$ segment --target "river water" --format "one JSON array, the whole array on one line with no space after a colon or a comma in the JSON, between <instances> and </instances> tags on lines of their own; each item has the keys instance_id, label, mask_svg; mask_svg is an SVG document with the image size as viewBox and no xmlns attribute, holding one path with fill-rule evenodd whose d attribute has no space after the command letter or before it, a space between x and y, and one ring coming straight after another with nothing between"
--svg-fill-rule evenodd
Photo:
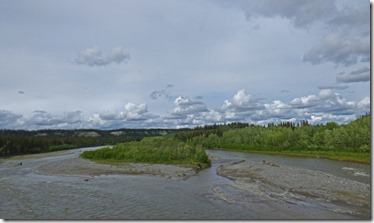
<instances>
[{"instance_id":1,"label":"river water","mask_svg":"<svg viewBox=\"0 0 374 223\"><path fill-rule=\"evenodd\" d=\"M307 201L297 204L281 203L260 198L235 188L233 182L216 174L217 167L223 164L239 160L264 160L287 165L325 172L334 175L369 184L370 180L370 165L324 159L304 158L286 156L268 155L211 150L207 150L208 154L214 156L211 168L200 171L197 175L185 180L168 179L160 176L140 175L105 175L95 176L87 182L83 176L65 176L41 174L35 171L37 167L49 162L57 162L78 157L82 151L96 149L96 147L66 151L53 156L0 162L0 218L5 219L106 219L124 219L128 220L145 219L179 220L184 219L245 219L249 220L254 219L354 219L358 216L331 212L317 202ZM23 165L17 165L21 160Z\"/></svg>"}]
</instances>

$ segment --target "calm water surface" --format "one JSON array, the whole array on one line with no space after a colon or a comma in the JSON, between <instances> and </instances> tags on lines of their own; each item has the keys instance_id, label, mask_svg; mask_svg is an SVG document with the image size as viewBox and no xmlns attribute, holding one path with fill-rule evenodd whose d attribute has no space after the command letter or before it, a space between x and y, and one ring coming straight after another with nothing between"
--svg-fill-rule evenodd
<instances>
[{"instance_id":1,"label":"calm water surface","mask_svg":"<svg viewBox=\"0 0 374 223\"><path fill-rule=\"evenodd\" d=\"M22 160L23 165L15 165L18 161L12 161L0 163L0 218L5 219L287 219L291 218L302 219L322 218L333 219L347 219L355 217L344 214L333 213L313 202L306 202L302 204L281 204L249 195L235 188L231 181L216 174L216 169L219 165L237 160L263 160L320 171L366 183L370 183L370 165L321 159L303 158L283 156L254 154L213 150L206 150L209 154L218 158L213 161L211 168L202 171L187 180L174 180L156 176L138 175L99 175L85 182L84 177L74 176L58 176L38 174L35 170L39 165L77 157L84 150L90 150L98 148L96 147L68 151L55 156ZM228 197L231 199L222 199L222 196Z\"/></svg>"}]
</instances>

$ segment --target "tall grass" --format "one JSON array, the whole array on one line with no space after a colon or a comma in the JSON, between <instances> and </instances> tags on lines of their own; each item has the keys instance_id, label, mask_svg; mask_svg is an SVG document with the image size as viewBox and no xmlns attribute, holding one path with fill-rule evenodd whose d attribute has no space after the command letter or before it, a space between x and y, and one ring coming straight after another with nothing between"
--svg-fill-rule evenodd
<instances>
[{"instance_id":1,"label":"tall grass","mask_svg":"<svg viewBox=\"0 0 374 223\"><path fill-rule=\"evenodd\" d=\"M200 145L196 146L191 145L166 137L159 137L155 138L146 138L139 142L128 142L115 145L113 148L106 147L95 151L86 151L80 155L81 157L92 160L102 161L127 162L135 162L155 164L174 164L198 168L204 168L210 166L210 161L204 150Z\"/></svg>"}]
</instances>

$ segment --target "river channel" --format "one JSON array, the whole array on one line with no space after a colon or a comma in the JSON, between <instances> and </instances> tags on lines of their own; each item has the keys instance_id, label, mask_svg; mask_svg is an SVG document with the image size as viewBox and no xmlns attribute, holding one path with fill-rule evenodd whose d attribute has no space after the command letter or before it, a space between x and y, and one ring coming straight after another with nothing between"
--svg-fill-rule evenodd
<instances>
[{"instance_id":1,"label":"river channel","mask_svg":"<svg viewBox=\"0 0 374 223\"><path fill-rule=\"evenodd\" d=\"M77 159L82 151L96 149L96 147L57 152L52 155L29 157L19 157L15 160L0 160L0 219L22 220L49 219L53 220L68 219L95 219L118 220L156 219L167 220L198 219L224 219L237 220L244 219L248 220L261 219L365 219L370 218L370 210L366 207L358 207L354 211L365 214L355 214L332 211L340 205L312 199L306 199L297 203L280 202L265 199L237 188L232 180L218 175L216 171L219 166L240 160L265 161L295 167L322 172L354 181L370 185L370 165L324 159L307 158L222 151L218 150L207 150L208 154L213 157L212 166L186 179L172 179L160 176L146 175L108 174L95 175L88 180L85 176L73 175L43 174L35 170L42 165L61 162L71 159ZM341 204L346 208L356 208L349 206Z\"/></svg>"}]
</instances>

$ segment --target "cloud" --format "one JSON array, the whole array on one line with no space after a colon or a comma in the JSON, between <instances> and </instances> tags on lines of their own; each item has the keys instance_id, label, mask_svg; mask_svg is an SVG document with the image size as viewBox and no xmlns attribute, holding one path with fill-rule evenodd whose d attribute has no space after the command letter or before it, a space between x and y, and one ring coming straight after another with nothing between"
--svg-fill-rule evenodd
<instances>
[{"instance_id":1,"label":"cloud","mask_svg":"<svg viewBox=\"0 0 374 223\"><path fill-rule=\"evenodd\" d=\"M147 105L145 104L136 104L129 102L131 103L128 103L124 106L124 110L118 113L112 112L104 112L99 115L100 118L105 121L137 121L148 120L146 119L157 117L146 113L148 113Z\"/></svg>"},{"instance_id":2,"label":"cloud","mask_svg":"<svg viewBox=\"0 0 374 223\"><path fill-rule=\"evenodd\" d=\"M283 18L288 19L293 22L296 27L303 27L308 26L319 20L323 19L328 18L335 14L337 10L334 1L324 0L312 0L314 1L306 0L262 0L260 1L254 0L252 1L246 1L242 6L247 18L250 19L253 17L263 16L264 17L279 17Z\"/></svg>"},{"instance_id":3,"label":"cloud","mask_svg":"<svg viewBox=\"0 0 374 223\"><path fill-rule=\"evenodd\" d=\"M156 100L160 98L164 98L172 100L173 98L173 96L169 95L165 90L161 90L159 91L153 91L150 95L150 97L154 100Z\"/></svg>"},{"instance_id":4,"label":"cloud","mask_svg":"<svg viewBox=\"0 0 374 223\"><path fill-rule=\"evenodd\" d=\"M100 49L96 48L89 48L84 50L80 52L78 56L74 61L76 64L80 65L84 65L92 67L95 66L105 66L109 65L113 63L119 64L123 63L127 63L130 59L130 55L127 53L125 53L121 47L115 47L111 49L111 50L107 55L103 55L102 51Z\"/></svg>"},{"instance_id":5,"label":"cloud","mask_svg":"<svg viewBox=\"0 0 374 223\"><path fill-rule=\"evenodd\" d=\"M29 126L33 128L37 128L41 126L45 128L76 128L80 127L84 120L81 111L70 112L66 112L61 115L52 115L48 113L45 111L34 111L34 115L24 117L24 119L25 125Z\"/></svg>"},{"instance_id":6,"label":"cloud","mask_svg":"<svg viewBox=\"0 0 374 223\"><path fill-rule=\"evenodd\" d=\"M369 37L361 38L353 38L349 39L345 38L339 34L329 34L317 45L312 48L304 55L303 62L309 62L314 65L315 65L327 62L331 62L338 66L339 65L343 65L346 67L353 65L357 63L361 60L366 58L370 56L370 41Z\"/></svg>"},{"instance_id":7,"label":"cloud","mask_svg":"<svg viewBox=\"0 0 374 223\"><path fill-rule=\"evenodd\" d=\"M322 90L326 89L335 90L344 90L350 87L345 85L343 86L319 86L318 89Z\"/></svg>"},{"instance_id":8,"label":"cloud","mask_svg":"<svg viewBox=\"0 0 374 223\"><path fill-rule=\"evenodd\" d=\"M331 62L338 66L339 65L350 66L359 62L370 62L370 5L359 4L358 8L351 5L344 5L336 6L342 2L331 0L266 0L254 1L237 1L232 4L240 7L244 12L248 20L258 17L271 18L276 18L278 17L289 20L296 28L306 29L315 24L321 26L320 30L325 33L325 37L316 45L306 52L303 58L303 62L308 62L314 65Z\"/></svg>"},{"instance_id":9,"label":"cloud","mask_svg":"<svg viewBox=\"0 0 374 223\"><path fill-rule=\"evenodd\" d=\"M145 113L149 112L148 111L147 106L146 104L141 104L127 103L124 108L124 112L123 114L126 118L127 121L134 121L145 120L151 117Z\"/></svg>"},{"instance_id":10,"label":"cloud","mask_svg":"<svg viewBox=\"0 0 374 223\"><path fill-rule=\"evenodd\" d=\"M222 109L226 110L241 111L256 110L260 110L265 108L262 104L258 103L258 99L255 98L250 95L246 94L245 89L241 89L230 99L224 101L224 103L222 107Z\"/></svg>"},{"instance_id":11,"label":"cloud","mask_svg":"<svg viewBox=\"0 0 374 223\"><path fill-rule=\"evenodd\" d=\"M18 126L18 123L23 116L6 110L0 110L0 129L13 128L14 128Z\"/></svg>"},{"instance_id":12,"label":"cloud","mask_svg":"<svg viewBox=\"0 0 374 223\"><path fill-rule=\"evenodd\" d=\"M370 111L370 99L369 97L365 97L365 98L358 102L357 105L358 108L364 111Z\"/></svg>"},{"instance_id":13,"label":"cloud","mask_svg":"<svg viewBox=\"0 0 374 223\"><path fill-rule=\"evenodd\" d=\"M170 95L166 90L169 88L171 88L175 86L172 84L167 84L165 89L160 90L156 90L151 93L150 96L153 100L156 100L160 98L165 98L171 100L172 100L176 97Z\"/></svg>"},{"instance_id":14,"label":"cloud","mask_svg":"<svg viewBox=\"0 0 374 223\"><path fill-rule=\"evenodd\" d=\"M347 74L345 73L339 74L336 79L338 83L339 82L345 83L358 82L366 82L370 81L370 70L368 67L364 67L357 70L351 72Z\"/></svg>"},{"instance_id":15,"label":"cloud","mask_svg":"<svg viewBox=\"0 0 374 223\"><path fill-rule=\"evenodd\" d=\"M123 111L117 112L109 111L103 112L99 114L94 114L89 117L86 124L86 127L91 128L109 129L128 128L151 127L149 126L158 127L156 123L161 123L161 121L155 122L155 120L159 119L159 115L150 114L148 110L147 105L143 103L141 104L137 104L129 102L124 107Z\"/></svg>"},{"instance_id":16,"label":"cloud","mask_svg":"<svg viewBox=\"0 0 374 223\"><path fill-rule=\"evenodd\" d=\"M331 28L345 29L349 28L351 32L353 29L360 32L365 35L369 35L370 19L370 8L369 3L367 6L362 9L358 10L358 9L349 8L349 9L345 8L341 11L334 17L328 21L328 25L329 24Z\"/></svg>"},{"instance_id":17,"label":"cloud","mask_svg":"<svg viewBox=\"0 0 374 223\"><path fill-rule=\"evenodd\" d=\"M182 96L175 98L174 103L175 107L173 109L169 114L165 116L165 118L170 119L183 119L187 117L189 115L195 115L202 112L206 112L208 111L207 107L203 102L194 100L188 97L180 97Z\"/></svg>"},{"instance_id":18,"label":"cloud","mask_svg":"<svg viewBox=\"0 0 374 223\"><path fill-rule=\"evenodd\" d=\"M251 95L247 94L245 89L240 89L232 98L225 100L221 108L222 115L224 120L235 121L246 121L250 122L252 121L251 117L255 116L259 111L266 109L266 108L263 104L259 102L259 99L255 98Z\"/></svg>"},{"instance_id":19,"label":"cloud","mask_svg":"<svg viewBox=\"0 0 374 223\"><path fill-rule=\"evenodd\" d=\"M168 112L160 115L155 115L149 112L146 104L127 103L121 111L107 111L97 114L93 114L86 116L80 111L67 112L60 114L52 114L45 111L35 111L30 115L23 116L6 110L0 110L0 124L1 128L23 129L62 129L85 128L111 129L126 128L165 128L188 127L218 123L237 122L247 122L251 124L256 124L265 125L270 122L278 123L282 121L287 121L298 122L302 120L307 120L314 124L322 123L330 121L335 121L339 123L344 123L354 120L358 115L370 112L370 98L366 97L358 101L350 101L333 91L331 87L319 91L319 93L295 98L289 102L278 100L263 103L249 94L247 94L245 89L238 90L236 94L223 102L223 105L219 108L208 108L206 104L200 100L193 99L189 97L177 97L174 101L174 108ZM357 70L350 73L361 73Z\"/></svg>"},{"instance_id":20,"label":"cloud","mask_svg":"<svg viewBox=\"0 0 374 223\"><path fill-rule=\"evenodd\" d=\"M335 115L339 115L355 114L357 107L357 103L353 101L348 101L339 94L334 92L330 89L324 89L320 91L319 95L311 95L304 97L296 98L291 101L290 105L298 109L306 109L302 112L315 113L320 113L318 112L326 113L330 113Z\"/></svg>"}]
</instances>

